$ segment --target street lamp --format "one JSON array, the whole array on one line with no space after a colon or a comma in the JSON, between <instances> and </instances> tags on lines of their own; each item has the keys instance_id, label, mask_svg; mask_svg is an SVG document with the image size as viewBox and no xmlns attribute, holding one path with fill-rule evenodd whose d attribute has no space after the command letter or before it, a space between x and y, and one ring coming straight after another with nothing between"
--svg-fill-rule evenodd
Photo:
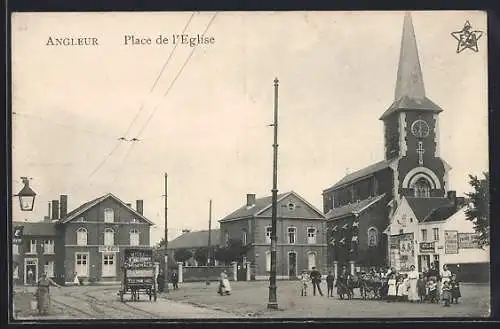
<instances>
[{"instance_id":1,"label":"street lamp","mask_svg":"<svg viewBox=\"0 0 500 329\"><path fill-rule=\"evenodd\" d=\"M269 309L278 309L277 297L276 274L276 263L277 241L277 165L278 141L277 139L278 125L278 86L279 82L278 78L275 78L274 83L275 98L274 101L274 122L272 125L274 129L273 158L273 176L272 199L272 215L271 238L271 261L269 295L269 299L267 307Z\"/></svg>"},{"instance_id":2,"label":"street lamp","mask_svg":"<svg viewBox=\"0 0 500 329\"><path fill-rule=\"evenodd\" d=\"M20 207L21 211L32 211L34 207L34 202L36 195L36 194L29 186L29 179L26 177L21 177L24 186L18 194L14 195L15 196L19 197Z\"/></svg>"}]
</instances>

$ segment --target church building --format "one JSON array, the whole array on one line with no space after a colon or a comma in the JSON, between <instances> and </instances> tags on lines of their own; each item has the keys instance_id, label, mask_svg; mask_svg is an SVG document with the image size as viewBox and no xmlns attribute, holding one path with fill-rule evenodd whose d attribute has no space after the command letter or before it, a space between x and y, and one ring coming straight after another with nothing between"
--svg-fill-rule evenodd
<instances>
[{"instance_id":1,"label":"church building","mask_svg":"<svg viewBox=\"0 0 500 329\"><path fill-rule=\"evenodd\" d=\"M448 173L451 168L440 156L439 129L439 115L443 110L426 96L411 14L405 13L394 100L380 117L384 127L384 135L385 155L383 160L355 172L348 174L334 185L323 191L323 204L327 219L328 257L329 265L336 270L342 265L346 265L353 272L357 269L373 266L389 265L389 226L392 217L403 198L419 200L411 203L420 209L413 209L419 213L429 213L441 206L447 206Z\"/></svg>"}]
</instances>

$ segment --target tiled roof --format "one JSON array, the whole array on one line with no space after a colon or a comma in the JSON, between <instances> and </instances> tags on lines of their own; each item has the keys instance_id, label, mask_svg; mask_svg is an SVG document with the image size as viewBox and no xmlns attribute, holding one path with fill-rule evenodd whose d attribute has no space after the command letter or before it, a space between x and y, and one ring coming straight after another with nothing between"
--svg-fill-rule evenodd
<instances>
[{"instance_id":1,"label":"tiled roof","mask_svg":"<svg viewBox=\"0 0 500 329\"><path fill-rule=\"evenodd\" d=\"M46 222L17 222L15 220L12 224L13 233L16 226L23 226L23 236L56 236L56 223Z\"/></svg>"},{"instance_id":2,"label":"tiled roof","mask_svg":"<svg viewBox=\"0 0 500 329\"><path fill-rule=\"evenodd\" d=\"M419 99L409 98L407 95L393 102L391 106L386 110L380 118L381 120L394 113L403 110L414 110L434 112L438 113L443 111L439 106L426 97Z\"/></svg>"},{"instance_id":3,"label":"tiled roof","mask_svg":"<svg viewBox=\"0 0 500 329\"><path fill-rule=\"evenodd\" d=\"M64 223L71 221L75 217L80 214L98 204L108 198L112 198L116 201L121 204L129 210L136 216L147 222L148 224L153 225L154 223L149 220L145 217L132 208L130 207L117 197L111 193L107 193L107 194L100 197L94 199L85 203L68 213L65 217L61 219L61 222Z\"/></svg>"},{"instance_id":4,"label":"tiled roof","mask_svg":"<svg viewBox=\"0 0 500 329\"><path fill-rule=\"evenodd\" d=\"M327 219L330 220L345 216L345 215L358 213L366 209L371 205L381 200L386 196L383 194L378 196L365 199L358 202L353 203L349 204L336 208L331 209L326 215Z\"/></svg>"},{"instance_id":5,"label":"tiled roof","mask_svg":"<svg viewBox=\"0 0 500 329\"><path fill-rule=\"evenodd\" d=\"M169 242L167 249L192 248L208 247L208 242L209 230L204 230L202 231L196 231L185 233L173 240ZM212 229L211 232L211 245L218 245L220 241L220 229Z\"/></svg>"},{"instance_id":6,"label":"tiled roof","mask_svg":"<svg viewBox=\"0 0 500 329\"><path fill-rule=\"evenodd\" d=\"M438 208L435 209L428 214L422 221L423 222L429 222L442 221L447 219L457 212L461 210L454 205L448 205L450 206L445 206Z\"/></svg>"},{"instance_id":7,"label":"tiled roof","mask_svg":"<svg viewBox=\"0 0 500 329\"><path fill-rule=\"evenodd\" d=\"M448 198L440 197L420 198L410 197L406 197L407 201L409 205L413 211L419 222L428 221L444 220L443 216L447 214L449 211L445 209L439 209L442 208L451 208L451 203Z\"/></svg>"},{"instance_id":8,"label":"tiled roof","mask_svg":"<svg viewBox=\"0 0 500 329\"><path fill-rule=\"evenodd\" d=\"M340 186L372 174L381 170L388 168L391 162L384 160L375 163L364 168L354 172L347 175L325 191L335 189Z\"/></svg>"},{"instance_id":9,"label":"tiled roof","mask_svg":"<svg viewBox=\"0 0 500 329\"><path fill-rule=\"evenodd\" d=\"M266 196L268 197L257 198L255 201L255 205L249 208L246 204L241 207L235 211L224 217L221 221L232 219L249 217L253 216L263 210L267 207L272 203L272 196ZM278 194L277 198L278 200L283 197L289 194L290 192Z\"/></svg>"}]
</instances>

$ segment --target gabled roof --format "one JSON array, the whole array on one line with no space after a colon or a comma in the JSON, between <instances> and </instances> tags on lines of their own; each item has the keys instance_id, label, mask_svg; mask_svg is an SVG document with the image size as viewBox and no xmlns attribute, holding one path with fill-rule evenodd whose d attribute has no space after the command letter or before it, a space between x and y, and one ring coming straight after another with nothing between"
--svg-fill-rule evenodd
<instances>
[{"instance_id":1,"label":"gabled roof","mask_svg":"<svg viewBox=\"0 0 500 329\"><path fill-rule=\"evenodd\" d=\"M268 209L272 207L272 196L269 196L256 199L254 206L248 207L246 204L241 207L223 218L219 222L236 219L258 216ZM277 195L277 201L278 203L284 199L292 195L294 196L303 202L317 213L319 217L324 218L324 216L320 210L319 210L295 192L291 191L284 193Z\"/></svg>"},{"instance_id":2,"label":"gabled roof","mask_svg":"<svg viewBox=\"0 0 500 329\"><path fill-rule=\"evenodd\" d=\"M14 221L12 224L12 231L14 231L17 226L23 226L23 236L57 236L56 229L56 223L50 222L41 222L43 221L35 222L20 222Z\"/></svg>"},{"instance_id":3,"label":"gabled roof","mask_svg":"<svg viewBox=\"0 0 500 329\"><path fill-rule=\"evenodd\" d=\"M203 230L201 231L194 231L185 233L178 237L168 243L167 249L193 248L208 247L208 242L209 230ZM211 232L211 245L218 245L220 241L220 229L212 229Z\"/></svg>"},{"instance_id":4,"label":"gabled roof","mask_svg":"<svg viewBox=\"0 0 500 329\"><path fill-rule=\"evenodd\" d=\"M86 211L109 198L115 199L114 200L119 203L130 211L136 216L151 225L155 224L142 215L111 193L107 193L107 194L100 197L94 199L83 204L70 212L63 218L61 220L62 223L66 223L72 220L81 214Z\"/></svg>"},{"instance_id":5,"label":"gabled roof","mask_svg":"<svg viewBox=\"0 0 500 329\"><path fill-rule=\"evenodd\" d=\"M349 204L336 208L331 209L326 215L328 220L333 220L349 215L353 215L358 214L369 208L372 205L378 202L384 198L386 194L383 194L378 196L365 199L358 202L353 203Z\"/></svg>"},{"instance_id":6,"label":"gabled roof","mask_svg":"<svg viewBox=\"0 0 500 329\"><path fill-rule=\"evenodd\" d=\"M446 214L452 215L451 210L452 205L450 200L448 198L442 197L419 198L413 197L406 197L408 203L416 217L419 223L447 219Z\"/></svg>"},{"instance_id":7,"label":"gabled roof","mask_svg":"<svg viewBox=\"0 0 500 329\"><path fill-rule=\"evenodd\" d=\"M349 184L350 183L361 178L363 178L373 174L386 168L390 167L391 161L383 160L382 161L375 163L364 168L354 172L347 175L325 191L328 191L336 189L343 185Z\"/></svg>"}]
</instances>

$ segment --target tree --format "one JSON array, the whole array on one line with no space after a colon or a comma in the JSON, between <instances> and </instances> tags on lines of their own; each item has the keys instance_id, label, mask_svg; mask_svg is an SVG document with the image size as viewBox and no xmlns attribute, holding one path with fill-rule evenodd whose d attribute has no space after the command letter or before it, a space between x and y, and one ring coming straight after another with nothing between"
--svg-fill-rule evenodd
<instances>
[{"instance_id":1,"label":"tree","mask_svg":"<svg viewBox=\"0 0 500 329\"><path fill-rule=\"evenodd\" d=\"M236 240L230 239L227 244L227 245L221 248L216 249L214 255L215 259L226 263L234 261L240 261L246 254L249 251L250 247L249 245L243 245L242 240Z\"/></svg>"},{"instance_id":2,"label":"tree","mask_svg":"<svg viewBox=\"0 0 500 329\"><path fill-rule=\"evenodd\" d=\"M176 249L174 252L174 257L176 262L184 262L188 260L193 257L191 250L183 248L179 249Z\"/></svg>"},{"instance_id":3,"label":"tree","mask_svg":"<svg viewBox=\"0 0 500 329\"><path fill-rule=\"evenodd\" d=\"M202 248L197 248L195 252L193 258L197 261L198 265L202 266L207 264L208 256L208 247L200 247Z\"/></svg>"},{"instance_id":4,"label":"tree","mask_svg":"<svg viewBox=\"0 0 500 329\"><path fill-rule=\"evenodd\" d=\"M469 175L469 184L473 187L474 191L466 194L469 199L468 206L465 212L466 214L466 219L474 223L474 228L478 236L478 242L481 247L490 244L490 232L489 209L489 172L483 172L484 178L480 180L477 176Z\"/></svg>"}]
</instances>

